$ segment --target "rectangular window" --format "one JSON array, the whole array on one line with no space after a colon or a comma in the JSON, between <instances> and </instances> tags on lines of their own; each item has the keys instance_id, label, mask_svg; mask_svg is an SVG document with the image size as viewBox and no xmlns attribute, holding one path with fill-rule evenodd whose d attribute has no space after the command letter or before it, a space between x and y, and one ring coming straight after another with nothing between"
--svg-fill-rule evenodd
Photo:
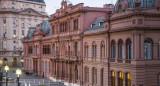
<instances>
[{"instance_id":1,"label":"rectangular window","mask_svg":"<svg viewBox=\"0 0 160 86\"><path fill-rule=\"evenodd\" d=\"M88 46L85 46L85 57L88 57Z\"/></svg>"},{"instance_id":2,"label":"rectangular window","mask_svg":"<svg viewBox=\"0 0 160 86\"><path fill-rule=\"evenodd\" d=\"M4 29L3 33L3 37L6 37L7 31L6 33L6 29Z\"/></svg>"},{"instance_id":3,"label":"rectangular window","mask_svg":"<svg viewBox=\"0 0 160 86\"><path fill-rule=\"evenodd\" d=\"M43 54L50 54L50 45L43 45Z\"/></svg>"},{"instance_id":4,"label":"rectangular window","mask_svg":"<svg viewBox=\"0 0 160 86\"><path fill-rule=\"evenodd\" d=\"M28 49L28 54L32 54L33 53L32 46L29 46Z\"/></svg>"},{"instance_id":5,"label":"rectangular window","mask_svg":"<svg viewBox=\"0 0 160 86\"><path fill-rule=\"evenodd\" d=\"M68 25L66 21L65 23L65 31L66 33L68 29Z\"/></svg>"},{"instance_id":6,"label":"rectangular window","mask_svg":"<svg viewBox=\"0 0 160 86\"><path fill-rule=\"evenodd\" d=\"M44 72L48 72L48 64L49 63L45 62L45 69L46 71Z\"/></svg>"},{"instance_id":7,"label":"rectangular window","mask_svg":"<svg viewBox=\"0 0 160 86\"><path fill-rule=\"evenodd\" d=\"M36 48L34 46L34 52L33 50L35 56L36 54Z\"/></svg>"},{"instance_id":8,"label":"rectangular window","mask_svg":"<svg viewBox=\"0 0 160 86\"><path fill-rule=\"evenodd\" d=\"M52 25L52 34L55 34L55 25Z\"/></svg>"},{"instance_id":9,"label":"rectangular window","mask_svg":"<svg viewBox=\"0 0 160 86\"><path fill-rule=\"evenodd\" d=\"M103 45L101 45L101 57L105 57L105 46Z\"/></svg>"},{"instance_id":10,"label":"rectangular window","mask_svg":"<svg viewBox=\"0 0 160 86\"><path fill-rule=\"evenodd\" d=\"M44 62L42 60L42 72L44 72Z\"/></svg>"},{"instance_id":11,"label":"rectangular window","mask_svg":"<svg viewBox=\"0 0 160 86\"><path fill-rule=\"evenodd\" d=\"M6 18L3 19L3 24L6 24Z\"/></svg>"},{"instance_id":12,"label":"rectangular window","mask_svg":"<svg viewBox=\"0 0 160 86\"><path fill-rule=\"evenodd\" d=\"M97 84L97 69L93 69L93 83L96 84Z\"/></svg>"},{"instance_id":13,"label":"rectangular window","mask_svg":"<svg viewBox=\"0 0 160 86\"><path fill-rule=\"evenodd\" d=\"M32 68L32 61L30 59L30 68Z\"/></svg>"},{"instance_id":14,"label":"rectangular window","mask_svg":"<svg viewBox=\"0 0 160 86\"><path fill-rule=\"evenodd\" d=\"M37 55L39 55L39 48L37 48Z\"/></svg>"},{"instance_id":15,"label":"rectangular window","mask_svg":"<svg viewBox=\"0 0 160 86\"><path fill-rule=\"evenodd\" d=\"M97 57L97 47L98 46L94 45L92 47L92 57Z\"/></svg>"},{"instance_id":16,"label":"rectangular window","mask_svg":"<svg viewBox=\"0 0 160 86\"><path fill-rule=\"evenodd\" d=\"M74 30L78 30L78 19L74 19L76 20L73 20L73 26Z\"/></svg>"},{"instance_id":17,"label":"rectangular window","mask_svg":"<svg viewBox=\"0 0 160 86\"><path fill-rule=\"evenodd\" d=\"M15 31L14 29L13 34L16 35L16 30Z\"/></svg>"},{"instance_id":18,"label":"rectangular window","mask_svg":"<svg viewBox=\"0 0 160 86\"><path fill-rule=\"evenodd\" d=\"M92 57L94 57L94 53L95 49L94 51L94 46L92 46Z\"/></svg>"},{"instance_id":19,"label":"rectangular window","mask_svg":"<svg viewBox=\"0 0 160 86\"><path fill-rule=\"evenodd\" d=\"M7 43L6 41L3 41L2 46L3 44L3 49L6 49Z\"/></svg>"},{"instance_id":20,"label":"rectangular window","mask_svg":"<svg viewBox=\"0 0 160 86\"><path fill-rule=\"evenodd\" d=\"M116 46L114 45L112 45L112 58L115 58L116 56Z\"/></svg>"},{"instance_id":21,"label":"rectangular window","mask_svg":"<svg viewBox=\"0 0 160 86\"><path fill-rule=\"evenodd\" d=\"M55 56L55 46L53 46L53 56Z\"/></svg>"},{"instance_id":22,"label":"rectangular window","mask_svg":"<svg viewBox=\"0 0 160 86\"><path fill-rule=\"evenodd\" d=\"M85 70L85 81L88 82L89 82L89 68L86 67Z\"/></svg>"},{"instance_id":23,"label":"rectangular window","mask_svg":"<svg viewBox=\"0 0 160 86\"><path fill-rule=\"evenodd\" d=\"M119 45L119 59L122 59L123 57L123 45Z\"/></svg>"},{"instance_id":24,"label":"rectangular window","mask_svg":"<svg viewBox=\"0 0 160 86\"><path fill-rule=\"evenodd\" d=\"M131 59L132 55L132 51L131 44L128 44L127 47L127 59Z\"/></svg>"},{"instance_id":25,"label":"rectangular window","mask_svg":"<svg viewBox=\"0 0 160 86\"><path fill-rule=\"evenodd\" d=\"M145 59L152 59L152 44L150 43L145 43L144 46L144 51Z\"/></svg>"},{"instance_id":26,"label":"rectangular window","mask_svg":"<svg viewBox=\"0 0 160 86\"><path fill-rule=\"evenodd\" d=\"M13 27L16 27L16 18L13 18Z\"/></svg>"},{"instance_id":27,"label":"rectangular window","mask_svg":"<svg viewBox=\"0 0 160 86\"><path fill-rule=\"evenodd\" d=\"M14 44L14 50L16 50L16 46Z\"/></svg>"},{"instance_id":28,"label":"rectangular window","mask_svg":"<svg viewBox=\"0 0 160 86\"><path fill-rule=\"evenodd\" d=\"M24 35L24 30L22 30L22 35Z\"/></svg>"},{"instance_id":29,"label":"rectangular window","mask_svg":"<svg viewBox=\"0 0 160 86\"><path fill-rule=\"evenodd\" d=\"M104 69L101 69L101 86L104 86Z\"/></svg>"}]
</instances>

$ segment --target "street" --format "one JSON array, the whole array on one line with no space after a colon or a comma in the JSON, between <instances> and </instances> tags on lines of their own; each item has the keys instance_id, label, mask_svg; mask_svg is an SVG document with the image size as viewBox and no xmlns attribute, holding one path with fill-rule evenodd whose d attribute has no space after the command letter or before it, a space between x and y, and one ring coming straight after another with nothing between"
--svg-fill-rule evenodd
<instances>
[{"instance_id":1,"label":"street","mask_svg":"<svg viewBox=\"0 0 160 86\"><path fill-rule=\"evenodd\" d=\"M54 82L48 79L39 77L34 74L30 75L28 75L22 74L20 77L20 84L21 82L20 86L40 86L38 85L45 86L64 86L64 84L59 82ZM14 82L12 82L8 83L8 86L18 86L17 83L17 77L15 73L12 73L17 69L13 69L9 70L8 74L9 78L15 79L14 80ZM4 82L2 86L6 86L6 82L5 84ZM5 75L5 71L3 74Z\"/></svg>"}]
</instances>

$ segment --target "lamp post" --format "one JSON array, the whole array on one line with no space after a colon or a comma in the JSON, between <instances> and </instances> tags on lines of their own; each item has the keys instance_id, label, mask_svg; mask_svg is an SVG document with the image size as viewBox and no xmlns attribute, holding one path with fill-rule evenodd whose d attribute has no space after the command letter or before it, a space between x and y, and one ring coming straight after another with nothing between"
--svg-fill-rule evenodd
<instances>
[{"instance_id":1,"label":"lamp post","mask_svg":"<svg viewBox=\"0 0 160 86\"><path fill-rule=\"evenodd\" d=\"M18 69L16 70L17 78L17 82L18 86L20 86L19 80L21 73L22 73L20 69Z\"/></svg>"},{"instance_id":2,"label":"lamp post","mask_svg":"<svg viewBox=\"0 0 160 86\"><path fill-rule=\"evenodd\" d=\"M4 68L6 72L6 86L8 86L8 74L9 66L6 65Z\"/></svg>"}]
</instances>

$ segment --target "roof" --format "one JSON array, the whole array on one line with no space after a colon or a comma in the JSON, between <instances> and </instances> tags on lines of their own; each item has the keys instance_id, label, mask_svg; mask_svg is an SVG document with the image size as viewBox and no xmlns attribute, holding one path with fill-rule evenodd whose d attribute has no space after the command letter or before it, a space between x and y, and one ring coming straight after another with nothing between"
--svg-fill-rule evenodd
<instances>
[{"instance_id":1,"label":"roof","mask_svg":"<svg viewBox=\"0 0 160 86\"><path fill-rule=\"evenodd\" d=\"M43 32L47 33L43 35L43 37L47 37L50 36L50 24L47 20L43 20L45 21L41 21L43 22L39 24L38 27L40 27L42 31ZM29 28L29 29L27 37L28 39L32 39L32 36L36 28L37 27L33 27Z\"/></svg>"},{"instance_id":2,"label":"roof","mask_svg":"<svg viewBox=\"0 0 160 86\"><path fill-rule=\"evenodd\" d=\"M41 3L45 3L44 0L26 0L29 1L37 2Z\"/></svg>"},{"instance_id":3,"label":"roof","mask_svg":"<svg viewBox=\"0 0 160 86\"><path fill-rule=\"evenodd\" d=\"M28 39L32 39L32 34L33 34L36 27L33 27L29 28L29 30L27 36Z\"/></svg>"},{"instance_id":4,"label":"roof","mask_svg":"<svg viewBox=\"0 0 160 86\"><path fill-rule=\"evenodd\" d=\"M103 29L104 27L104 21L102 21L106 18L104 16L102 17L96 18L91 24L91 25L87 30L87 31L99 29ZM99 26L99 24L100 24L100 25Z\"/></svg>"},{"instance_id":5,"label":"roof","mask_svg":"<svg viewBox=\"0 0 160 86\"><path fill-rule=\"evenodd\" d=\"M114 11L117 11L119 4L120 3L122 3L128 6L125 8L135 8L135 3L137 0L117 0L116 4L115 5ZM140 7L141 8L150 8L154 7L155 1L157 0L138 0L141 4Z\"/></svg>"}]
</instances>

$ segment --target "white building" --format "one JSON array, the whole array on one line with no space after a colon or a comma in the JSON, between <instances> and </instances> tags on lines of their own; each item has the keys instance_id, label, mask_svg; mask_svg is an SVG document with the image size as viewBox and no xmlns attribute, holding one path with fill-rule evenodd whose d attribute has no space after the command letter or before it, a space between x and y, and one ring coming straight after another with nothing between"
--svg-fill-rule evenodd
<instances>
[{"instance_id":1,"label":"white building","mask_svg":"<svg viewBox=\"0 0 160 86\"><path fill-rule=\"evenodd\" d=\"M0 65L5 65L6 63L13 66L20 65L23 52L23 46L21 40L23 38L26 36L30 27L35 27L35 26L43 21L48 19L48 16L45 10L46 8L46 6L44 0L0 0Z\"/></svg>"}]
</instances>

